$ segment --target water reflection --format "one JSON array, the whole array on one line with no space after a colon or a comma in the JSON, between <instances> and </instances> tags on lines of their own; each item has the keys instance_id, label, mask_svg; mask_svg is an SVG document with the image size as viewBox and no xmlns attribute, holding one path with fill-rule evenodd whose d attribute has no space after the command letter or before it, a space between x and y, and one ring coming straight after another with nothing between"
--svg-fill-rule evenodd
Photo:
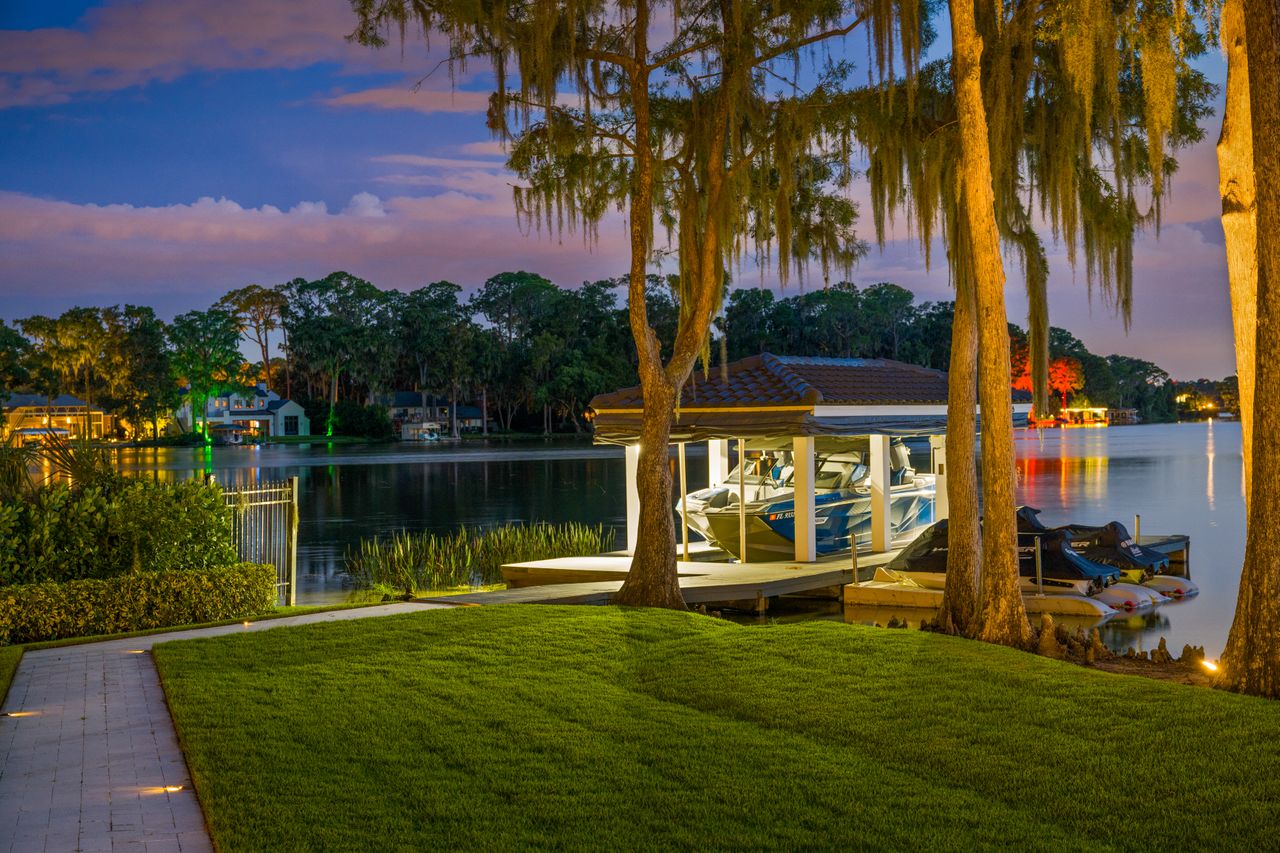
<instances>
[{"instance_id":1,"label":"water reflection","mask_svg":"<svg viewBox=\"0 0 1280 853\"><path fill-rule=\"evenodd\" d=\"M1042 519L1049 524L1079 523L1100 524L1116 519L1131 527L1134 514L1142 514L1142 534L1183 533L1191 536L1191 576L1202 592L1196 598L1164 605L1153 614L1109 621L1102 631L1104 641L1113 648L1152 649L1163 636L1175 655L1186 644L1204 645L1211 658L1220 655L1234 610L1244 547L1244 524L1239 423L1210 421L1197 423L1132 426L1090 430L1047 430L1042 438L1029 434L1017 443L1020 470L1019 499L1043 510Z\"/></svg>"}]
</instances>

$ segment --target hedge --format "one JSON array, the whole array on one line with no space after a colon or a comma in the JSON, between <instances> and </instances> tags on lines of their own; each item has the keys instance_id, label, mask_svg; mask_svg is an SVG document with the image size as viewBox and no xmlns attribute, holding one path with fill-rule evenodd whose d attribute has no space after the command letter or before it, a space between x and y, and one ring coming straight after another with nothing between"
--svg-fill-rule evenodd
<instances>
[{"instance_id":1,"label":"hedge","mask_svg":"<svg viewBox=\"0 0 1280 853\"><path fill-rule=\"evenodd\" d=\"M245 617L272 610L276 602L276 569L271 565L239 564L221 568L136 572L109 579L89 579L0 587L0 645L135 631Z\"/></svg>"},{"instance_id":2,"label":"hedge","mask_svg":"<svg viewBox=\"0 0 1280 853\"><path fill-rule=\"evenodd\" d=\"M42 488L34 496L0 503L0 586L93 578L104 579L140 571L213 568L235 564L238 559L232 539L233 509L226 507L219 487L196 482L166 484L143 481L123 481L109 485L79 488L58 484Z\"/></svg>"}]
</instances>

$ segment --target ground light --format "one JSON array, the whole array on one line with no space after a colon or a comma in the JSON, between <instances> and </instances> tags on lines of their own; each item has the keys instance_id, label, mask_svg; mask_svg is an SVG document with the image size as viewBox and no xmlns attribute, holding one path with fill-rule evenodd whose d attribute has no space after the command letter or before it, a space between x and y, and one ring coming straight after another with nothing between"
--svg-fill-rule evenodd
<instances>
[{"instance_id":1,"label":"ground light","mask_svg":"<svg viewBox=\"0 0 1280 853\"><path fill-rule=\"evenodd\" d=\"M1218 665L1210 660L1205 659L1200 662L1208 671L1213 672L1217 672L1219 669Z\"/></svg>"},{"instance_id":2,"label":"ground light","mask_svg":"<svg viewBox=\"0 0 1280 853\"><path fill-rule=\"evenodd\" d=\"M4 713L2 716L13 718L19 718L39 715L39 711L13 711Z\"/></svg>"}]
</instances>

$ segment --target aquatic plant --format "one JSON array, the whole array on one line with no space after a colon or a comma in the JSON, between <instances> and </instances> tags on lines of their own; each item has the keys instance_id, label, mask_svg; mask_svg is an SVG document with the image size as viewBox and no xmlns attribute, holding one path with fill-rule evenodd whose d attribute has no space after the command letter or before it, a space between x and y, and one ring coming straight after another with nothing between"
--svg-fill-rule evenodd
<instances>
[{"instance_id":1,"label":"aquatic plant","mask_svg":"<svg viewBox=\"0 0 1280 853\"><path fill-rule=\"evenodd\" d=\"M387 538L377 537L363 540L346 554L344 570L358 590L392 589L405 595L417 595L423 592L498 583L502 581L501 566L509 563L604 552L613 549L614 531L604 526L570 522L562 524L509 525L488 530L462 528L451 534L400 531Z\"/></svg>"}]
</instances>

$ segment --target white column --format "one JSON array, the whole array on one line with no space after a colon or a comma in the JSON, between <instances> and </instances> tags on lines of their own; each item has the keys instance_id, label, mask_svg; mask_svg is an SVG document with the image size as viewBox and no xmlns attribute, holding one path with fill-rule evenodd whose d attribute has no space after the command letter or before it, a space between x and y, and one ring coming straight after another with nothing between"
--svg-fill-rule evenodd
<instances>
[{"instance_id":1,"label":"white column","mask_svg":"<svg viewBox=\"0 0 1280 853\"><path fill-rule=\"evenodd\" d=\"M815 501L815 473L814 438L810 437L793 437L793 473L795 517L794 559L799 562L812 562L816 560Z\"/></svg>"},{"instance_id":2,"label":"white column","mask_svg":"<svg viewBox=\"0 0 1280 853\"><path fill-rule=\"evenodd\" d=\"M685 442L679 442L678 449L679 481L681 532L683 561L690 561L689 528L687 517L687 511L684 502L688 494L686 462L686 451Z\"/></svg>"},{"instance_id":3,"label":"white column","mask_svg":"<svg viewBox=\"0 0 1280 853\"><path fill-rule=\"evenodd\" d=\"M932 462L932 472L936 478L936 488L934 514L935 522L949 517L949 504L947 492L947 477L945 439L945 435L941 436L930 436L930 442Z\"/></svg>"},{"instance_id":4,"label":"white column","mask_svg":"<svg viewBox=\"0 0 1280 853\"><path fill-rule=\"evenodd\" d=\"M890 492L890 437L886 435L871 435L870 440L871 535L872 550L878 552L888 551L891 541Z\"/></svg>"},{"instance_id":5,"label":"white column","mask_svg":"<svg viewBox=\"0 0 1280 853\"><path fill-rule=\"evenodd\" d=\"M728 479L728 458L727 439L712 439L707 441L708 449L708 487L713 488L725 484Z\"/></svg>"},{"instance_id":6,"label":"white column","mask_svg":"<svg viewBox=\"0 0 1280 853\"><path fill-rule=\"evenodd\" d=\"M627 541L627 553L634 554L638 540L638 530L640 515L640 502L637 484L639 458L641 449L639 443L625 446L625 479L626 501Z\"/></svg>"}]
</instances>

